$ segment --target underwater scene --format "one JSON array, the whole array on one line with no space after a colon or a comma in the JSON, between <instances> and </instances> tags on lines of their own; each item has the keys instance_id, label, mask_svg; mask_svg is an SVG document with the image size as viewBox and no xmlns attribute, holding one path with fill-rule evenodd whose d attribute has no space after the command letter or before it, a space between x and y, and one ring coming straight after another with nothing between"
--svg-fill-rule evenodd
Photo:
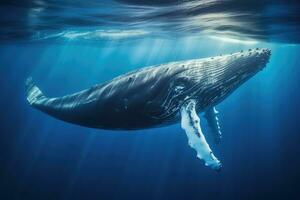
<instances>
[{"instance_id":1,"label":"underwater scene","mask_svg":"<svg viewBox=\"0 0 300 200\"><path fill-rule=\"evenodd\" d=\"M246 0L44 0L2 0L0 7L0 200L39 200L43 199L58 200L96 199L109 200L175 200L222 199L226 200L287 199L299 199L300 173L300 1L264 0L258 1Z\"/></svg>"}]
</instances>

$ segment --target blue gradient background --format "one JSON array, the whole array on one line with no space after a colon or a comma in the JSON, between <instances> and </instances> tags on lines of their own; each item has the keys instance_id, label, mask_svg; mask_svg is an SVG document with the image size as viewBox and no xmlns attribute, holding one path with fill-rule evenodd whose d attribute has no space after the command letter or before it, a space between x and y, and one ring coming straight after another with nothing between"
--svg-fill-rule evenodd
<instances>
[{"instance_id":1,"label":"blue gradient background","mask_svg":"<svg viewBox=\"0 0 300 200\"><path fill-rule=\"evenodd\" d=\"M300 46L283 44L261 43L250 45L239 43L228 43L205 38L201 39L184 38L176 40L167 40L149 38L142 40L135 40L124 42L113 41L93 43L34 43L0 44L0 86L1 90L0 109L0 199L159 199L296 199L299 193L300 163L299 151L300 139L299 131L300 127L300 77ZM205 121L201 121L204 127L204 131L216 155L223 163L223 170L218 173L206 167L196 157L195 151L188 146L186 136L179 124L163 128L126 132L98 130L86 128L59 121L31 108L26 102L24 91L24 82L28 76L32 76L47 96L58 96L75 92L140 67L172 61L204 57L244 50L256 47L269 47L272 51L272 56L268 67L246 83L217 107L220 113L219 117L223 133L223 140L220 145L214 145Z\"/></svg>"}]
</instances>

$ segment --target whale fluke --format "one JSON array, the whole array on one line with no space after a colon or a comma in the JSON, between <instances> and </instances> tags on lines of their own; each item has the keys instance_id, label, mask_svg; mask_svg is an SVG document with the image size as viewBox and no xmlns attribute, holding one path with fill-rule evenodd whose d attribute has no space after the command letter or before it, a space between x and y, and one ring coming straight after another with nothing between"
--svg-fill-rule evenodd
<instances>
[{"instance_id":1,"label":"whale fluke","mask_svg":"<svg viewBox=\"0 0 300 200\"><path fill-rule=\"evenodd\" d=\"M32 105L36 102L40 100L45 98L45 97L41 91L34 83L31 77L27 78L25 85L26 93L26 97L29 104Z\"/></svg>"}]
</instances>

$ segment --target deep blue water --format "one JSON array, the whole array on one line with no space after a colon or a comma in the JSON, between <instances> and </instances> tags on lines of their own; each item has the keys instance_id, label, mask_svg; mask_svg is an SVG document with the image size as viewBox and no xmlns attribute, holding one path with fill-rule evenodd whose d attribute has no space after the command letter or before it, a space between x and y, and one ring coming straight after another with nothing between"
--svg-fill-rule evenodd
<instances>
[{"instance_id":1,"label":"deep blue water","mask_svg":"<svg viewBox=\"0 0 300 200\"><path fill-rule=\"evenodd\" d=\"M229 3L223 9L232 13L249 14L246 21L249 29L281 26L289 19L288 29L280 28L284 34L276 34L270 30L248 33L234 27L228 28L232 34L227 35L210 26L200 27L201 37L181 21L187 17L180 11L175 24L153 16L157 8L164 13L167 6L175 6L168 1L122 1L115 2L101 1L65 1L59 4L55 1L1 1L0 10L7 11L1 13L0 76L1 99L0 104L0 199L134 199L299 199L300 159L299 155L300 133L300 82L299 16L295 14L299 7L297 2L262 1L249 5ZM133 131L108 131L85 128L59 121L31 108L26 102L24 84L27 77L31 75L47 96L60 96L81 90L137 68L172 61L206 57L229 53L256 47L270 48L272 52L271 60L267 67L243 85L217 107L220 113L219 117L223 134L222 142L218 145L214 145L204 119L204 132L216 155L223 162L223 170L218 173L205 166L196 156L195 151L188 146L186 136L179 124L162 128ZM139 13L144 17L127 19L122 22L123 16L136 16L137 10L131 15L120 12L119 20L109 15L109 19L101 18L105 23L94 24L88 23L83 27L79 20L96 13L91 7L96 8L101 3L100 14L105 12L112 13L105 6L117 4L131 9L140 9L147 6L147 12ZM53 5L43 8L47 11L39 11L40 20L29 23L31 18L19 18L37 5ZM220 13L221 5L198 11L198 13ZM78 15L72 26L64 21L67 14ZM274 15L266 15L268 4ZM57 14L53 21L49 18L53 13ZM152 13L148 6L156 8ZM163 31L164 27L169 28L167 33ZM176 6L180 8L181 2L177 2ZM257 23L248 23L250 19Z\"/></svg>"}]
</instances>

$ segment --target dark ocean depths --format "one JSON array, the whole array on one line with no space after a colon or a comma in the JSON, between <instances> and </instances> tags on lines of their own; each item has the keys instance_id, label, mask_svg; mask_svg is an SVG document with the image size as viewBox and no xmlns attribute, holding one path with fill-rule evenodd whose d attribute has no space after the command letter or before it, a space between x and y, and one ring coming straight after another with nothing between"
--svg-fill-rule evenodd
<instances>
[{"instance_id":1,"label":"dark ocean depths","mask_svg":"<svg viewBox=\"0 0 300 200\"><path fill-rule=\"evenodd\" d=\"M154 0L121 0L117 1L99 0L68 0L64 1L52 0L9 0L0 2L0 145L0 200L83 199L121 200L146 199L156 200L179 199L189 200L210 199L252 199L299 199L300 183L300 45L300 6L299 1L262 0L258 1L216 0L188 1ZM218 173L205 166L196 156L195 151L188 146L186 136L179 124L162 128L133 131L109 131L90 129L66 123L50 117L30 107L25 99L24 82L31 75L47 96L59 96L81 90L129 71L145 66L173 61L206 57L229 53L256 47L270 48L272 52L271 60L267 67L242 86L218 106L220 122L223 133L223 139L220 145L214 145L205 120L200 121L204 124L204 132L215 154L223 163L222 171Z\"/></svg>"}]
</instances>

